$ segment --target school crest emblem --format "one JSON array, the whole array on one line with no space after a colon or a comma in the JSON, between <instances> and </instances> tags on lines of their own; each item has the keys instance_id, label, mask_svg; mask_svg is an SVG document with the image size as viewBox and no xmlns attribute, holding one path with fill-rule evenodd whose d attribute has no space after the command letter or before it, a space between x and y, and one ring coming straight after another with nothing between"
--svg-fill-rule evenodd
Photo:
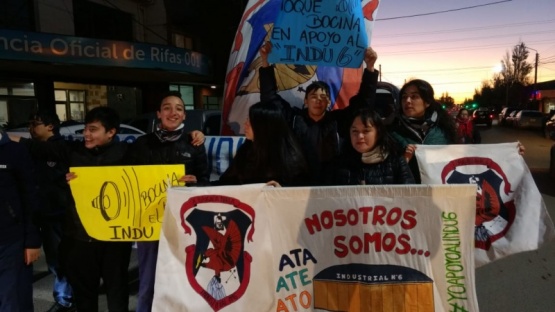
<instances>
[{"instance_id":1,"label":"school crest emblem","mask_svg":"<svg viewBox=\"0 0 555 312\"><path fill-rule=\"evenodd\" d=\"M185 269L188 280L193 289L211 306L214 311L218 311L238 300L245 292L250 280L252 256L245 249L245 245L253 240L255 211L252 207L232 197L216 195L204 195L192 197L181 206L181 224L186 233L196 238L195 243L185 247L186 258L185 263Z\"/></svg>"},{"instance_id":2,"label":"school crest emblem","mask_svg":"<svg viewBox=\"0 0 555 312\"><path fill-rule=\"evenodd\" d=\"M485 250L489 250L493 242L505 236L515 220L516 211L510 183L500 166L490 158L478 157L466 157L453 160L444 167L441 174L442 184L477 184L476 207L475 232L475 247Z\"/></svg>"}]
</instances>

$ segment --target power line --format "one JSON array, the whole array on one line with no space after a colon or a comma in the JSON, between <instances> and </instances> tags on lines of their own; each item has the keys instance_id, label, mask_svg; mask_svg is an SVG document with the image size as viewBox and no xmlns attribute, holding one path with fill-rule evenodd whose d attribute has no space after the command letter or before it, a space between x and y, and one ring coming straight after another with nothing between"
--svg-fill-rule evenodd
<instances>
[{"instance_id":1,"label":"power line","mask_svg":"<svg viewBox=\"0 0 555 312\"><path fill-rule=\"evenodd\" d=\"M529 25L533 25L555 23L555 18L554 20L536 21L533 22L519 23L504 24L488 26L480 27L458 28L459 29L442 30L426 32L417 32L396 34L380 35L373 35L373 38L385 38L400 37L411 36L409 37L420 36L433 35L447 33L462 32L483 30L487 30L499 28L518 27Z\"/></svg>"},{"instance_id":2,"label":"power line","mask_svg":"<svg viewBox=\"0 0 555 312\"><path fill-rule=\"evenodd\" d=\"M437 53L457 51L480 50L486 49L494 47L513 46L510 44L503 43L499 44L483 45L476 46L454 47L451 48L435 49L416 50L393 52L387 52L388 55L405 55L414 54L433 53ZM553 42L550 40L543 41L535 41L531 44L539 44L549 42Z\"/></svg>"},{"instance_id":3,"label":"power line","mask_svg":"<svg viewBox=\"0 0 555 312\"><path fill-rule=\"evenodd\" d=\"M404 42L400 44L381 44L380 47L399 46L407 45L422 44L428 44L439 43L452 42L471 41L479 39L501 38L506 37L513 37L517 36L542 34L549 33L553 33L553 31L548 30L544 31L536 31L528 33L524 33L514 34L516 33L501 35L493 35L481 37L470 37L457 39L445 40L426 41L408 42Z\"/></svg>"},{"instance_id":4,"label":"power line","mask_svg":"<svg viewBox=\"0 0 555 312\"><path fill-rule=\"evenodd\" d=\"M381 21L399 19L417 17L422 16L426 16L445 13L458 11L470 9L492 5L513 1L511 0L504 0L502 1L495 2L484 4L478 5L459 8L433 12L417 14L413 15L402 16L387 18L379 18L375 20L377 21Z\"/></svg>"}]
</instances>

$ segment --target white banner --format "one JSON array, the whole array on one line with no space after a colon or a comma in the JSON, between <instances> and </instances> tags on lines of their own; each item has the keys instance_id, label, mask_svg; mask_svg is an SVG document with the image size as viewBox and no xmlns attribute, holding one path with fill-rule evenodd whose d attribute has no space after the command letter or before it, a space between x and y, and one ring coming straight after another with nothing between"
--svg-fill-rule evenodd
<instances>
[{"instance_id":1,"label":"white banner","mask_svg":"<svg viewBox=\"0 0 555 312\"><path fill-rule=\"evenodd\" d=\"M160 241L153 311L446 311L478 311L475 291L473 233L476 186L470 185L446 186L359 186L304 188L274 188L256 185L197 188L173 188L168 191L168 202Z\"/></svg>"},{"instance_id":2,"label":"white banner","mask_svg":"<svg viewBox=\"0 0 555 312\"><path fill-rule=\"evenodd\" d=\"M501 144L455 145L418 145L415 155L418 161L423 184L477 184L475 228L476 265L480 266L510 254L537 249L545 242L554 237L554 227L546 209L544 201L523 158L518 152L517 143L505 143Z\"/></svg>"}]
</instances>

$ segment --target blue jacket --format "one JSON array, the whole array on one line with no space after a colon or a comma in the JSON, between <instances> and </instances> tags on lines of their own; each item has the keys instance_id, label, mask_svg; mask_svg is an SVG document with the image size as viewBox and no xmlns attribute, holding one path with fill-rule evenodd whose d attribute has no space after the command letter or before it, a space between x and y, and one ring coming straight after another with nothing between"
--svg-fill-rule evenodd
<instances>
[{"instance_id":1,"label":"blue jacket","mask_svg":"<svg viewBox=\"0 0 555 312\"><path fill-rule=\"evenodd\" d=\"M445 145L454 143L449 139L444 131L436 124L431 127L425 134L423 134L407 125L407 124L401 121L400 116L388 127L392 137L399 143L400 151L402 154L408 144L435 145ZM412 157L408 163L417 184L421 184L421 179L416 157Z\"/></svg>"},{"instance_id":2,"label":"blue jacket","mask_svg":"<svg viewBox=\"0 0 555 312\"><path fill-rule=\"evenodd\" d=\"M0 245L11 243L23 238L25 248L40 248L41 242L38 230L33 224L32 219L33 213L39 209L38 190L36 180L36 174L33 166L33 162L25 146L21 145L10 140L5 132L0 132Z\"/></svg>"}]
</instances>

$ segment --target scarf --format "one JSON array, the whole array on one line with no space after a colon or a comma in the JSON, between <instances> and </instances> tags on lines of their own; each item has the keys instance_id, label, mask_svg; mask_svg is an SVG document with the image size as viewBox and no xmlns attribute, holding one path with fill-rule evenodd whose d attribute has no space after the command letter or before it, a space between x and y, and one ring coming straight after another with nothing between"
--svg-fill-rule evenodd
<instances>
[{"instance_id":1,"label":"scarf","mask_svg":"<svg viewBox=\"0 0 555 312\"><path fill-rule=\"evenodd\" d=\"M163 129L159 127L158 126L158 130L154 132L154 133L159 140L159 141L163 143L166 142L172 142L176 141L182 136L183 132L184 125L182 123L179 127L174 130L171 131Z\"/></svg>"},{"instance_id":2,"label":"scarf","mask_svg":"<svg viewBox=\"0 0 555 312\"><path fill-rule=\"evenodd\" d=\"M401 115L401 121L407 129L412 130L422 141L430 128L435 126L437 122L438 116L437 112L433 111L431 115L427 116L423 119L419 119L405 116L406 115Z\"/></svg>"},{"instance_id":3,"label":"scarf","mask_svg":"<svg viewBox=\"0 0 555 312\"><path fill-rule=\"evenodd\" d=\"M388 153L382 150L384 149L381 148L375 148L368 152L362 153L362 157L361 159L364 164L374 164L382 162L388 157Z\"/></svg>"}]
</instances>

